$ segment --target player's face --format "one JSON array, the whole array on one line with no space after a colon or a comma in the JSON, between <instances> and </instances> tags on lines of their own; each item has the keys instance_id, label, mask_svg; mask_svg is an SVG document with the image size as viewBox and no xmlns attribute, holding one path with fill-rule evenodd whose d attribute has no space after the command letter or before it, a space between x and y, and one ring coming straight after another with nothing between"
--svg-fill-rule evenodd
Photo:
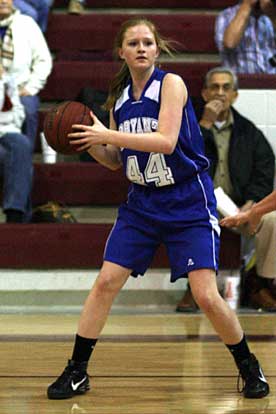
<instances>
[{"instance_id":1,"label":"player's face","mask_svg":"<svg viewBox=\"0 0 276 414\"><path fill-rule=\"evenodd\" d=\"M13 5L13 1L11 0L0 0L0 19L3 19L9 16L12 12Z\"/></svg>"},{"instance_id":2,"label":"player's face","mask_svg":"<svg viewBox=\"0 0 276 414\"><path fill-rule=\"evenodd\" d=\"M120 58L125 60L130 69L147 68L153 66L159 54L159 50L153 33L147 25L142 24L136 26L130 27L125 33L123 42L122 46L119 50L119 54Z\"/></svg>"},{"instance_id":3,"label":"player's face","mask_svg":"<svg viewBox=\"0 0 276 414\"><path fill-rule=\"evenodd\" d=\"M213 100L220 100L223 104L223 109L224 111L230 108L230 107L234 102L237 97L238 93L234 88L233 80L231 75L227 73L214 73L211 77L207 86L203 91L202 94L203 97L206 102L209 102Z\"/></svg>"}]
</instances>

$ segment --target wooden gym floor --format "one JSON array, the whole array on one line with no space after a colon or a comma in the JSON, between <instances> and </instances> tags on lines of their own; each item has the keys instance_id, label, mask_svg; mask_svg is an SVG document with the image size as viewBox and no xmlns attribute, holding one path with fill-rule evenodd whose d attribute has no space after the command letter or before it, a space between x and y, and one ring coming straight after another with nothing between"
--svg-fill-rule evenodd
<instances>
[{"instance_id":1,"label":"wooden gym floor","mask_svg":"<svg viewBox=\"0 0 276 414\"><path fill-rule=\"evenodd\" d=\"M271 387L271 394L262 400L246 400L236 391L237 375L233 360L229 353L217 338L212 328L202 314L158 314L140 313L138 314L112 314L109 318L101 339L98 343L89 367L92 389L85 395L68 400L58 401L49 401L46 397L46 388L63 369L67 359L71 354L73 338L78 319L78 315L0 315L0 414L144 414L276 414L276 314L246 314L238 315L247 333L251 348L261 362Z\"/></svg>"}]
</instances>

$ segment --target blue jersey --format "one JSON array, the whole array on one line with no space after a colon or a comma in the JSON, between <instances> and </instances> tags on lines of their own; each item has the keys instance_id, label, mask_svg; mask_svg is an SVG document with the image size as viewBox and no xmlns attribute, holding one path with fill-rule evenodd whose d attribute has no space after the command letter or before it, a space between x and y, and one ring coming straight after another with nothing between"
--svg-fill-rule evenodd
<instances>
[{"instance_id":1,"label":"blue jersey","mask_svg":"<svg viewBox=\"0 0 276 414\"><path fill-rule=\"evenodd\" d=\"M138 184L154 187L161 187L175 184L186 181L208 169L209 165L209 160L203 155L203 141L200 130L190 99L189 98L183 110L182 121L177 144L174 151L171 155L138 151L125 148L121 148L122 159L126 175L131 182ZM161 91L163 79L167 73L161 70L156 67L150 78L146 84L141 96L138 101L133 98L131 79L128 84L115 104L113 114L118 130L123 132L142 133L155 132L158 128L158 119L161 102Z\"/></svg>"},{"instance_id":2,"label":"blue jersey","mask_svg":"<svg viewBox=\"0 0 276 414\"><path fill-rule=\"evenodd\" d=\"M171 268L171 280L174 281L197 269L212 269L217 270L219 246L219 228L216 216L216 204L211 179L207 171L209 163L203 152L203 139L189 98L183 110L182 121L177 144L173 153L169 155L139 151L121 148L122 159L127 177L133 183L128 194L127 201L120 206L118 217L110 234L105 249L104 260L112 262L131 270L134 276L145 273L151 262L157 248L161 243L166 246ZM133 98L131 80L115 104L113 113L118 129L123 132L140 133L149 133L158 130L162 82L167 72L155 68L138 101Z\"/></svg>"}]
</instances>

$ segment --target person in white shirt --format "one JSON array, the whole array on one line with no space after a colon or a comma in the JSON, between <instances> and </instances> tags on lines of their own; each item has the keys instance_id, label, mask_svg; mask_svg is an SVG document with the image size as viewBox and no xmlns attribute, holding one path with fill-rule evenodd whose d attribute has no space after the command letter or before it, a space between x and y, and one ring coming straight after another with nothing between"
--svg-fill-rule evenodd
<instances>
[{"instance_id":1,"label":"person in white shirt","mask_svg":"<svg viewBox=\"0 0 276 414\"><path fill-rule=\"evenodd\" d=\"M44 86L52 68L52 58L43 34L34 20L30 17L22 14L13 7L13 0L0 0L0 49L1 61L5 72L12 76L18 87L21 101L24 106L26 117L23 127L23 131L31 141L33 148L37 132L38 120L39 99L38 94Z\"/></svg>"},{"instance_id":2,"label":"person in white shirt","mask_svg":"<svg viewBox=\"0 0 276 414\"><path fill-rule=\"evenodd\" d=\"M32 147L30 139L21 132L22 125L25 118L24 108L20 100L17 86L12 78L3 72L3 68L0 64L0 174L3 182L2 205L8 223L19 223L31 221L31 197L33 170L32 157Z\"/></svg>"}]
</instances>

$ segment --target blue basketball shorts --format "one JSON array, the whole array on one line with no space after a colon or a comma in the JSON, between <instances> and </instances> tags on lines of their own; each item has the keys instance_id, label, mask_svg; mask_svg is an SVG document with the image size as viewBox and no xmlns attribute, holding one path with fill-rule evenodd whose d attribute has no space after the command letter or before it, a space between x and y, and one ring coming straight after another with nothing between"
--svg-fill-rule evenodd
<instances>
[{"instance_id":1,"label":"blue basketball shorts","mask_svg":"<svg viewBox=\"0 0 276 414\"><path fill-rule=\"evenodd\" d=\"M167 252L171 269L171 283L182 277L187 277L188 273L194 270L206 268L217 271L218 267L219 245L219 238L220 230L217 218L216 205L212 181L207 173L203 173L188 182L166 187L154 189L136 184L132 185L129 193L127 202L120 206L117 219L107 240L104 255L104 260L112 262L132 270L132 276L143 275L150 265L156 250L160 244L164 244Z\"/></svg>"}]
</instances>

